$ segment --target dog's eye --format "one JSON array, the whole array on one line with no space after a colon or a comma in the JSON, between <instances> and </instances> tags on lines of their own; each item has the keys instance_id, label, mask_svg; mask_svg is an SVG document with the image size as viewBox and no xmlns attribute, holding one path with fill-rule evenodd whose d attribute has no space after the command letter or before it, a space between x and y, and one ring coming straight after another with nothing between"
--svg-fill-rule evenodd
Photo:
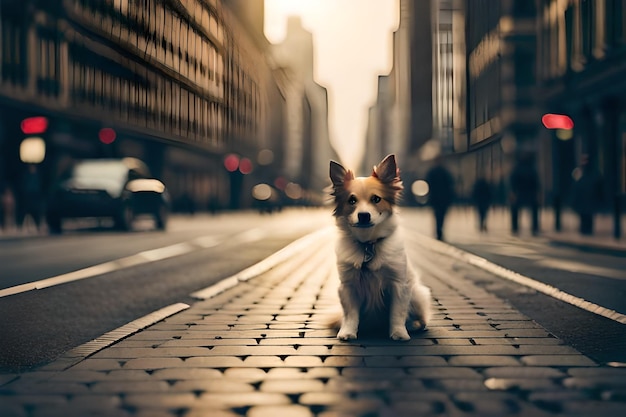
<instances>
[{"instance_id":1,"label":"dog's eye","mask_svg":"<svg viewBox=\"0 0 626 417\"><path fill-rule=\"evenodd\" d=\"M353 195L349 197L348 202L351 206L352 205L356 204L357 200L356 196Z\"/></svg>"},{"instance_id":2,"label":"dog's eye","mask_svg":"<svg viewBox=\"0 0 626 417\"><path fill-rule=\"evenodd\" d=\"M373 195L371 198L371 202L375 204L379 203L381 201L381 197L377 196L378 195Z\"/></svg>"}]
</instances>

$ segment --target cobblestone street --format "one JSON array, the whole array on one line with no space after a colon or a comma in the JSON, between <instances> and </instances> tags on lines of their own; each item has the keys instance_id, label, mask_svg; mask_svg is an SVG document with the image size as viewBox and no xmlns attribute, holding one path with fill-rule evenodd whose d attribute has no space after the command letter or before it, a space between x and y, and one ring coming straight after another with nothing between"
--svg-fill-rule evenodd
<instances>
[{"instance_id":1,"label":"cobblestone street","mask_svg":"<svg viewBox=\"0 0 626 417\"><path fill-rule=\"evenodd\" d=\"M30 416L292 416L425 416L429 415L612 416L622 416L626 410L626 368L601 366L559 341L536 323L463 277L487 272L448 259L442 254L426 248L434 242L424 236L408 250L411 260L424 271L424 282L433 289L434 318L426 332L414 334L411 341L404 343L389 341L384 335L361 338L352 343L340 342L324 323L328 313L337 307L337 284L330 230L323 230L285 248L275 266L256 269L257 274L235 277L237 285L215 288L189 308L84 359L66 356L35 372L0 376L0 414L5 417Z\"/></svg>"}]
</instances>

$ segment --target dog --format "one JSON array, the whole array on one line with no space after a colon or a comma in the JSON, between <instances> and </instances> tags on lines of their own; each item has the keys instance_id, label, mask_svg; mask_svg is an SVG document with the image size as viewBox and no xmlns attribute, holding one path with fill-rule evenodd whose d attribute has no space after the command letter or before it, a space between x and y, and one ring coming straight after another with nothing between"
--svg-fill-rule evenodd
<instances>
[{"instance_id":1,"label":"dog","mask_svg":"<svg viewBox=\"0 0 626 417\"><path fill-rule=\"evenodd\" d=\"M334 161L330 161L330 177L332 184L329 191L335 205L333 213L338 231L338 236L335 248L340 285L338 291L342 312L337 338L344 341L356 339L359 328L378 328L382 325L388 325L389 338L402 341L411 339L408 330L425 330L431 315L431 293L429 288L421 283L420 277L408 261L398 223L398 204L403 188L395 157L392 153L384 158L373 170L369 177L355 177L353 172Z\"/></svg>"}]
</instances>

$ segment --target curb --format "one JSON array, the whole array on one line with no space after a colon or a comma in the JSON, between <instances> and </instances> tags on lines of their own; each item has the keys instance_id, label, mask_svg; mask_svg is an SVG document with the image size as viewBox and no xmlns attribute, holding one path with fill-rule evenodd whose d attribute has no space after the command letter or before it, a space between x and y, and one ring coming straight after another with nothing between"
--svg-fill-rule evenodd
<instances>
[{"instance_id":1,"label":"curb","mask_svg":"<svg viewBox=\"0 0 626 417\"><path fill-rule=\"evenodd\" d=\"M491 262L489 260L465 251L447 243L436 240L424 235L418 235L420 236L416 239L419 245L426 246L430 249L452 257L458 260L480 268L499 277L529 288L594 314L604 317L621 324L626 324L626 315L591 302L563 291L557 288L518 273Z\"/></svg>"}]
</instances>

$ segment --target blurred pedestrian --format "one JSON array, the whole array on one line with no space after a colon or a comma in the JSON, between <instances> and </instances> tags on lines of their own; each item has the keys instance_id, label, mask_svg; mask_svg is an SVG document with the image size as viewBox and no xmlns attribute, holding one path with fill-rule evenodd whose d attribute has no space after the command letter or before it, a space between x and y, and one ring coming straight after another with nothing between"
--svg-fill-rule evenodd
<instances>
[{"instance_id":1,"label":"blurred pedestrian","mask_svg":"<svg viewBox=\"0 0 626 417\"><path fill-rule=\"evenodd\" d=\"M190 215L194 215L196 211L196 205L194 200L189 192L184 192L179 199L178 205L180 210L184 213Z\"/></svg>"},{"instance_id":2,"label":"blurred pedestrian","mask_svg":"<svg viewBox=\"0 0 626 417\"><path fill-rule=\"evenodd\" d=\"M478 228L480 232L487 232L487 225L486 223L489 209L492 203L492 187L486 177L482 175L477 178L472 189L472 200L477 212L478 218Z\"/></svg>"},{"instance_id":3,"label":"blurred pedestrian","mask_svg":"<svg viewBox=\"0 0 626 417\"><path fill-rule=\"evenodd\" d=\"M574 170L573 175L575 181L572 188L572 206L579 217L579 233L585 235L593 235L593 230L594 216L600 209L604 201L604 184L601 174L591 165L588 154L582 154L579 166Z\"/></svg>"},{"instance_id":4,"label":"blurred pedestrian","mask_svg":"<svg viewBox=\"0 0 626 417\"><path fill-rule=\"evenodd\" d=\"M23 228L25 220L27 216L31 217L37 230L39 231L42 216L43 202L43 191L39 172L36 165L30 163L21 180L21 185L18 191L17 214L16 223L19 228Z\"/></svg>"},{"instance_id":5,"label":"blurred pedestrian","mask_svg":"<svg viewBox=\"0 0 626 417\"><path fill-rule=\"evenodd\" d=\"M443 240L443 232L445 217L449 208L452 204L455 196L454 185L454 179L451 173L443 164L441 157L436 157L434 164L427 173L425 179L429 187L428 204L432 207L435 219L435 233L438 240Z\"/></svg>"},{"instance_id":6,"label":"blurred pedestrian","mask_svg":"<svg viewBox=\"0 0 626 417\"><path fill-rule=\"evenodd\" d=\"M0 229L7 231L13 228L15 221L15 207L16 203L14 194L11 188L8 184L3 184L0 188Z\"/></svg>"},{"instance_id":7,"label":"blurred pedestrian","mask_svg":"<svg viewBox=\"0 0 626 417\"><path fill-rule=\"evenodd\" d=\"M534 158L532 153L526 152L520 156L510 175L510 180L511 192L510 196L511 214L511 232L516 235L519 233L519 213L522 208L526 208L530 209L531 217L531 230L533 235L539 234L539 202L540 182L538 173L534 165Z\"/></svg>"}]
</instances>

